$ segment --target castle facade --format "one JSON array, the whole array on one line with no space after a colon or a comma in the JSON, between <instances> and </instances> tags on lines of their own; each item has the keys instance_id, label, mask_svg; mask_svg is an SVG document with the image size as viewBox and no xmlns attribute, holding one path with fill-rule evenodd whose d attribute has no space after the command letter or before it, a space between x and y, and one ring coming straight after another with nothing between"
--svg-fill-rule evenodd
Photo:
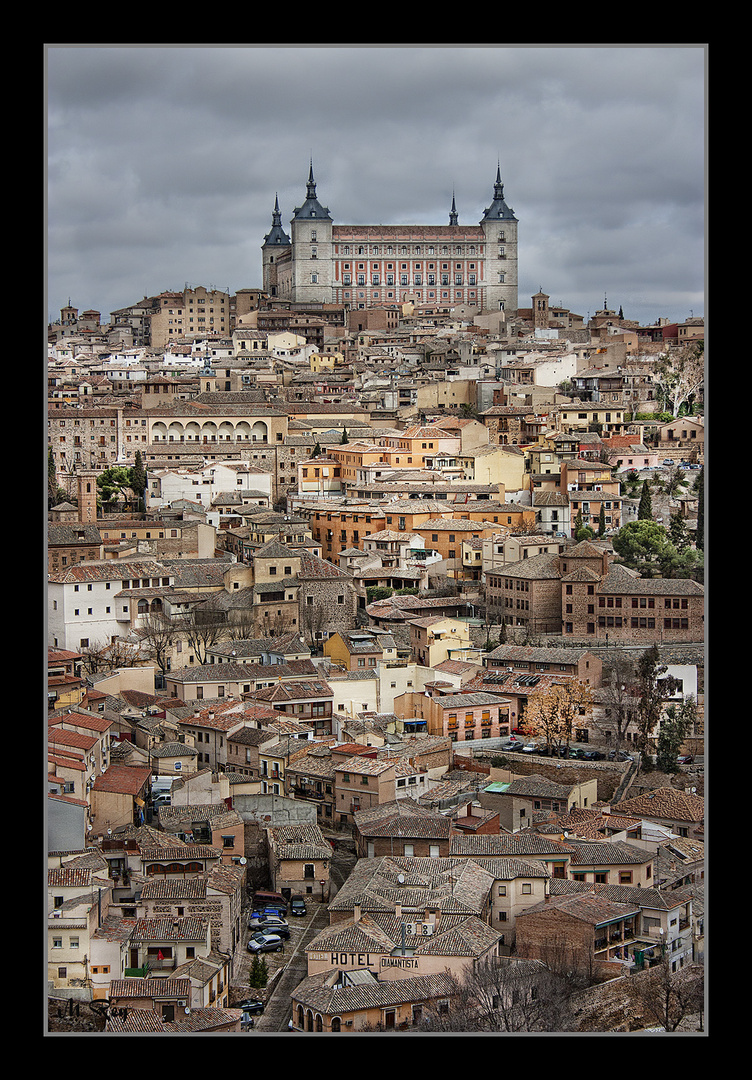
<instances>
[{"instance_id":1,"label":"castle facade","mask_svg":"<svg viewBox=\"0 0 752 1080\"><path fill-rule=\"evenodd\" d=\"M518 262L517 218L505 202L503 185L498 167L492 202L477 225L460 226L453 197L447 225L336 225L328 208L319 203L311 164L304 203L293 211L289 235L282 227L278 198L272 216L272 227L262 244L263 288L272 297L304 304L342 304L352 308L381 307L411 301L421 306L471 306L485 312L503 310L508 318L517 312Z\"/></svg>"}]
</instances>

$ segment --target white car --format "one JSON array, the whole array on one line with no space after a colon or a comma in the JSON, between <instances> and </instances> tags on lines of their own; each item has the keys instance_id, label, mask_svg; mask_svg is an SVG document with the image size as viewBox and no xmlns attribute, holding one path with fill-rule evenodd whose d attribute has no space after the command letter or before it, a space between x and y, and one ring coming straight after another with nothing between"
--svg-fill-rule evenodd
<instances>
[{"instance_id":1,"label":"white car","mask_svg":"<svg viewBox=\"0 0 752 1080\"><path fill-rule=\"evenodd\" d=\"M524 744L522 751L524 753L535 753L538 749L538 745L534 743Z\"/></svg>"}]
</instances>

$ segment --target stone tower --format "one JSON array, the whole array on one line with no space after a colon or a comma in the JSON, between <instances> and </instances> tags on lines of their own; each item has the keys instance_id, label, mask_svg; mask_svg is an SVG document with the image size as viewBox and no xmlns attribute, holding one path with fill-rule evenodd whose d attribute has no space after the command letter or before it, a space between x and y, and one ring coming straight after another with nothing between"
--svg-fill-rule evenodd
<instances>
[{"instance_id":1,"label":"stone tower","mask_svg":"<svg viewBox=\"0 0 752 1080\"><path fill-rule=\"evenodd\" d=\"M503 310L509 315L516 313L518 305L518 238L517 234L518 222L511 208L505 203L499 165L497 171L492 203L486 210L480 223L486 238L485 288L484 311Z\"/></svg>"},{"instance_id":2,"label":"stone tower","mask_svg":"<svg viewBox=\"0 0 752 1080\"><path fill-rule=\"evenodd\" d=\"M277 297L285 295L287 282L284 268L289 267L291 251L291 242L281 225L281 214L279 208L278 197L275 196L275 205L272 217L272 227L269 233L265 235L262 250L263 291L270 296Z\"/></svg>"},{"instance_id":3,"label":"stone tower","mask_svg":"<svg viewBox=\"0 0 752 1080\"><path fill-rule=\"evenodd\" d=\"M84 524L97 521L97 472L93 470L80 470L77 475L78 519L80 523Z\"/></svg>"},{"instance_id":4,"label":"stone tower","mask_svg":"<svg viewBox=\"0 0 752 1080\"><path fill-rule=\"evenodd\" d=\"M292 295L296 301L304 303L326 303L331 302L333 254L332 229L333 221L328 209L319 203L316 193L316 186L311 162L307 184L306 198L302 206L295 209L291 221L292 260L293 270Z\"/></svg>"},{"instance_id":5,"label":"stone tower","mask_svg":"<svg viewBox=\"0 0 752 1080\"><path fill-rule=\"evenodd\" d=\"M533 324L535 329L544 329L548 328L549 322L549 296L541 291L532 296L532 304Z\"/></svg>"}]
</instances>

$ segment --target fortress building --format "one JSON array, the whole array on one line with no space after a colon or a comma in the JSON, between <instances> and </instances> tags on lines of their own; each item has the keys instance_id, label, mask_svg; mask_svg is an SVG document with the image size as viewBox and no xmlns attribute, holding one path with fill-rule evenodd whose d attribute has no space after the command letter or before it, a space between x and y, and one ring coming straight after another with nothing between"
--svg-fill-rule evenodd
<instances>
[{"instance_id":1,"label":"fortress building","mask_svg":"<svg viewBox=\"0 0 752 1080\"><path fill-rule=\"evenodd\" d=\"M413 300L417 305L470 306L485 312L503 310L508 317L517 312L518 262L517 218L506 202L498 166L492 201L478 225L460 226L453 196L448 225L335 225L329 209L319 202L311 163L304 203L293 211L289 236L282 228L278 197L272 215L272 227L262 244L263 288L271 297L303 304L343 304L352 308L382 307Z\"/></svg>"}]
</instances>

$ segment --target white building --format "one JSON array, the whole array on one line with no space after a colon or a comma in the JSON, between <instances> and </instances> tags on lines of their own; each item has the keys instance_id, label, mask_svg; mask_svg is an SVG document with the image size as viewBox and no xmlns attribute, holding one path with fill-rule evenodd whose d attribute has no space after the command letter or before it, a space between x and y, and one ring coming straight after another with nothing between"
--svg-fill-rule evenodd
<instances>
[{"instance_id":1,"label":"white building","mask_svg":"<svg viewBox=\"0 0 752 1080\"><path fill-rule=\"evenodd\" d=\"M124 636L150 613L167 609L163 595L174 583L174 579L157 560L105 560L78 564L48 577L48 645L55 648L75 650L104 647L117 637Z\"/></svg>"}]
</instances>

